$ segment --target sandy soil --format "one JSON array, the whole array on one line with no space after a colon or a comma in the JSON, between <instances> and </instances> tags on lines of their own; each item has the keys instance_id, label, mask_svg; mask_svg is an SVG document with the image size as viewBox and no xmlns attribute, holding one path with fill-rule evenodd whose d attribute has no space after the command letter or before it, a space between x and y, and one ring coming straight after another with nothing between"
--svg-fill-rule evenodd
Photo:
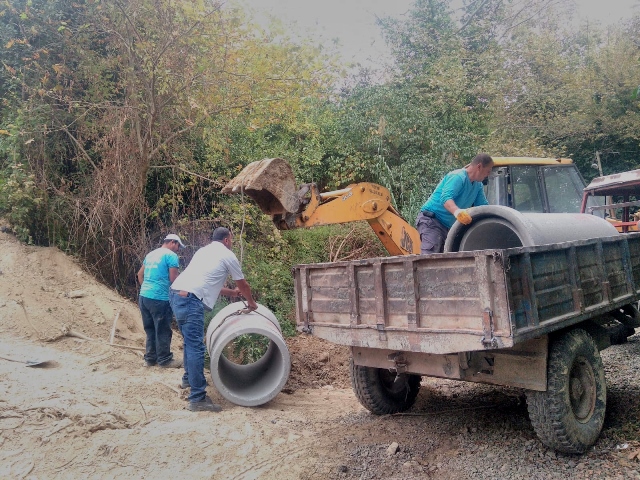
<instances>
[{"instance_id":1,"label":"sandy soil","mask_svg":"<svg viewBox=\"0 0 640 480\"><path fill-rule=\"evenodd\" d=\"M245 408L229 403L210 386L209 395L224 407L221 413L190 413L177 386L182 371L143 367L141 351L108 345L114 318L118 316L115 343L140 348L144 338L137 306L94 280L71 259L55 249L26 247L6 233L0 233L0 410L0 478L172 478L182 474L194 478L233 479L352 479L601 478L640 478L640 340L637 335L628 343L603 351L609 388L607 417L603 433L593 449L583 456L560 455L542 446L528 421L523 394L521 390L424 378L417 403L408 414L380 417L369 414L356 400L349 386L347 349L304 336L287 340L292 358L292 373L282 393L263 407ZM181 337L175 333L172 349L181 356ZM41 367L27 367L28 360L49 361ZM386 453L393 441L399 444L396 454Z\"/></svg>"},{"instance_id":2,"label":"sandy soil","mask_svg":"<svg viewBox=\"0 0 640 480\"><path fill-rule=\"evenodd\" d=\"M317 470L323 456L333 458L335 444L334 425L342 416L362 410L348 388L347 350L309 337L297 337L289 340L293 371L283 393L264 407L248 409L227 402L210 386L210 396L225 408L220 414L188 412L184 396L177 387L182 371L143 367L141 352L144 336L137 306L88 276L73 260L56 249L23 246L7 233L0 233L0 358L0 405L0 478L164 478L184 473L194 478L302 478ZM111 328L118 315L115 343L141 350L114 347L109 344ZM182 338L175 332L172 350L181 358ZM42 367L28 367L24 362L32 360L47 361Z\"/></svg>"}]
</instances>

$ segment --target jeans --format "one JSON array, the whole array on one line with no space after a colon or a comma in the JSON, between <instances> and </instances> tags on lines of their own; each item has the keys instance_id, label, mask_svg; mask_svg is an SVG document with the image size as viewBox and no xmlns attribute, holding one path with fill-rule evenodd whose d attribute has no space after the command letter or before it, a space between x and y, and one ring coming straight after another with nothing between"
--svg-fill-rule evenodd
<instances>
[{"instance_id":1,"label":"jeans","mask_svg":"<svg viewBox=\"0 0 640 480\"><path fill-rule=\"evenodd\" d=\"M169 301L152 299L143 296L139 296L139 307L141 312L143 325L146 335L146 349L144 357L145 361L150 364L159 364L163 365L173 360L173 355L170 350L172 337L171 322L173 316Z\"/></svg>"},{"instance_id":2,"label":"jeans","mask_svg":"<svg viewBox=\"0 0 640 480\"><path fill-rule=\"evenodd\" d=\"M170 303L184 340L184 371L183 380L187 380L191 388L188 400L193 403L205 399L207 383L204 374L204 356L205 352L204 337L204 307L202 302L192 294L186 297L181 297L176 291L170 290Z\"/></svg>"}]
</instances>

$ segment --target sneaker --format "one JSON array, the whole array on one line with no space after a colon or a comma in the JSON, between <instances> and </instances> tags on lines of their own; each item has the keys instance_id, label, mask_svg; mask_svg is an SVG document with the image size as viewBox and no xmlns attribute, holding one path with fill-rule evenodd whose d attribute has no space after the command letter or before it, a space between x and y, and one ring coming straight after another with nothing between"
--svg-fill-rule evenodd
<instances>
[{"instance_id":1,"label":"sneaker","mask_svg":"<svg viewBox=\"0 0 640 480\"><path fill-rule=\"evenodd\" d=\"M219 412L223 409L221 406L214 403L212 401L207 395L203 400L196 402L189 402L187 409L194 412L203 411Z\"/></svg>"},{"instance_id":2,"label":"sneaker","mask_svg":"<svg viewBox=\"0 0 640 480\"><path fill-rule=\"evenodd\" d=\"M174 358L170 361L164 364L160 364L158 365L162 368L179 368L183 367L183 361Z\"/></svg>"},{"instance_id":3,"label":"sneaker","mask_svg":"<svg viewBox=\"0 0 640 480\"><path fill-rule=\"evenodd\" d=\"M144 367L148 367L147 368L155 366L157 364L154 362L150 362L145 360L144 365Z\"/></svg>"},{"instance_id":4,"label":"sneaker","mask_svg":"<svg viewBox=\"0 0 640 480\"><path fill-rule=\"evenodd\" d=\"M187 389L190 388L190 384L189 384L188 380L186 380L182 379L181 383L179 384L179 388L183 389Z\"/></svg>"}]
</instances>

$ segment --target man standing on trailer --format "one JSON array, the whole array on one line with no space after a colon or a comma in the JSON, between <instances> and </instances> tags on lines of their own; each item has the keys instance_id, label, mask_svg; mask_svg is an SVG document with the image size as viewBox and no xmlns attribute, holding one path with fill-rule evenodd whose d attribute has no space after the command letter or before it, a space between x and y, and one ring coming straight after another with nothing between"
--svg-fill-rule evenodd
<instances>
[{"instance_id":1,"label":"man standing on trailer","mask_svg":"<svg viewBox=\"0 0 640 480\"><path fill-rule=\"evenodd\" d=\"M421 237L421 253L442 253L447 235L456 220L463 224L467 225L472 222L472 218L466 209L472 206L488 205L488 202L484 193L482 182L487 178L493 168L493 160L488 154L482 153L476 156L469 165L461 169L450 172L443 178L422 208L416 220L416 227Z\"/></svg>"}]
</instances>

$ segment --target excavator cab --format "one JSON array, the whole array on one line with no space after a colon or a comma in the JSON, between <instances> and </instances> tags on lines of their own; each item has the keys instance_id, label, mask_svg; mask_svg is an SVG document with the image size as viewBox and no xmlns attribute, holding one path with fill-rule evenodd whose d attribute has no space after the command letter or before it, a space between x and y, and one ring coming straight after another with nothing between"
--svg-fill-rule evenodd
<instances>
[{"instance_id":1,"label":"excavator cab","mask_svg":"<svg viewBox=\"0 0 640 480\"><path fill-rule=\"evenodd\" d=\"M494 157L494 166L484 190L488 201L491 205L505 205L524 213L579 213L581 208L582 192L585 186L585 182L572 160L566 159L515 157Z\"/></svg>"}]
</instances>

